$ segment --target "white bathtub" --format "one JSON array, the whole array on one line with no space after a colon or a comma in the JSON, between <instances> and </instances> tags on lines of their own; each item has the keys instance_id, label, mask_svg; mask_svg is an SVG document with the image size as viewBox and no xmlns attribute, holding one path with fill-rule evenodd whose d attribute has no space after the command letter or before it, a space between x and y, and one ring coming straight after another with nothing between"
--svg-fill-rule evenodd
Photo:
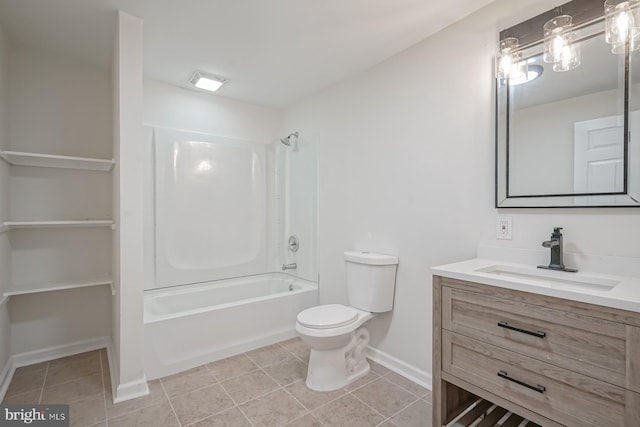
<instances>
[{"instance_id":1,"label":"white bathtub","mask_svg":"<svg viewBox=\"0 0 640 427\"><path fill-rule=\"evenodd\" d=\"M260 275L146 291L144 299L145 368L147 378L154 379L182 371L203 364L296 336L294 328L297 315L300 311L318 304L317 283L280 273L269 273Z\"/></svg>"}]
</instances>

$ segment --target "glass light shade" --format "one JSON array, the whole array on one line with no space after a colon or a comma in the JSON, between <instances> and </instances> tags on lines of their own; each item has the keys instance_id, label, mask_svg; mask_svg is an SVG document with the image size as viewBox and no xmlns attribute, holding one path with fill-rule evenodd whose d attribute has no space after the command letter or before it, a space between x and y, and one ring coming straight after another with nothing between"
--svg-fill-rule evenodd
<instances>
[{"instance_id":1,"label":"glass light shade","mask_svg":"<svg viewBox=\"0 0 640 427\"><path fill-rule=\"evenodd\" d=\"M633 51L640 48L640 0L629 0L625 1L617 0L606 0L604 5L605 13L605 39L607 43L612 44L612 52L617 54L620 53L625 53L628 45L629 51Z\"/></svg>"},{"instance_id":2,"label":"glass light shade","mask_svg":"<svg viewBox=\"0 0 640 427\"><path fill-rule=\"evenodd\" d=\"M571 70L576 68L580 65L581 59L580 51L578 45L566 45L559 53L560 58L558 62L554 62L552 67L554 71L559 72L563 72Z\"/></svg>"},{"instance_id":3,"label":"glass light shade","mask_svg":"<svg viewBox=\"0 0 640 427\"><path fill-rule=\"evenodd\" d=\"M640 35L640 0L606 0L604 4L605 22L605 39L607 43L615 45L623 44L629 40L637 39ZM639 44L636 41L635 45Z\"/></svg>"},{"instance_id":4,"label":"glass light shade","mask_svg":"<svg viewBox=\"0 0 640 427\"><path fill-rule=\"evenodd\" d=\"M509 37L499 41L496 56L495 63L496 79L503 79L522 78L522 76L526 76L527 68L527 63L521 60L522 53L518 51L519 43L517 38Z\"/></svg>"},{"instance_id":5,"label":"glass light shade","mask_svg":"<svg viewBox=\"0 0 640 427\"><path fill-rule=\"evenodd\" d=\"M544 47L543 60L547 63L556 63L561 61L566 57L567 47L571 47L573 43L572 21L572 17L568 15L560 15L546 22L543 27L544 41Z\"/></svg>"}]
</instances>

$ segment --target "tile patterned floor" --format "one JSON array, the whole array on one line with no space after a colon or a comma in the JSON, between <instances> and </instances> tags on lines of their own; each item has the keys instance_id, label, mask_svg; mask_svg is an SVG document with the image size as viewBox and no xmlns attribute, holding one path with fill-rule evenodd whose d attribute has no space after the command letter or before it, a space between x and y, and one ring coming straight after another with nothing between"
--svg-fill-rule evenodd
<instances>
[{"instance_id":1,"label":"tile patterned floor","mask_svg":"<svg viewBox=\"0 0 640 427\"><path fill-rule=\"evenodd\" d=\"M365 377L341 390L324 393L309 391L304 384L309 354L309 350L300 339L296 338L202 366L171 376L149 382L150 395L114 405L112 401L110 379L105 350L94 351L17 369L3 403L69 403L71 426L84 427L185 426L204 427L256 427L260 426L339 427L379 426L390 427L431 427L431 395L430 391L373 362L371 372Z\"/></svg>"}]
</instances>

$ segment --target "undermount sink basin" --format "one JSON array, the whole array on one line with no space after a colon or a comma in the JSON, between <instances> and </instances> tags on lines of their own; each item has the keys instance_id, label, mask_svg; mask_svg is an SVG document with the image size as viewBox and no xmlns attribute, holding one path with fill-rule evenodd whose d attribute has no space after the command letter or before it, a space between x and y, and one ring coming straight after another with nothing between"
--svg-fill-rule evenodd
<instances>
[{"instance_id":1,"label":"undermount sink basin","mask_svg":"<svg viewBox=\"0 0 640 427\"><path fill-rule=\"evenodd\" d=\"M579 273L575 273L560 271L538 269L534 267L526 268L503 265L493 265L475 270L476 272L489 274L498 276L502 278L520 281L533 282L537 285L551 288L578 291L582 290L599 291L609 291L615 287L620 281L606 278L587 275Z\"/></svg>"}]
</instances>

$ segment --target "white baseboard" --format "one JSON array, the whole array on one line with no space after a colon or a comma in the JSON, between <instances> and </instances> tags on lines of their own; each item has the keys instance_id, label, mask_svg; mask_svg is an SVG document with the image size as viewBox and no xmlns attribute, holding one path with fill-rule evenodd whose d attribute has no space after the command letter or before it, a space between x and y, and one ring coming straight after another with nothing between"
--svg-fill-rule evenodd
<instances>
[{"instance_id":1,"label":"white baseboard","mask_svg":"<svg viewBox=\"0 0 640 427\"><path fill-rule=\"evenodd\" d=\"M2 402L5 396L9 386L12 378L15 371L15 367L14 367L12 358L10 356L5 364L5 365L0 373L0 402Z\"/></svg>"},{"instance_id":2,"label":"white baseboard","mask_svg":"<svg viewBox=\"0 0 640 427\"><path fill-rule=\"evenodd\" d=\"M392 356L368 345L367 350L367 357L383 366L400 375L432 391L432 376L431 374Z\"/></svg>"},{"instance_id":3,"label":"white baseboard","mask_svg":"<svg viewBox=\"0 0 640 427\"><path fill-rule=\"evenodd\" d=\"M150 393L145 375L143 374L139 379L125 383L121 383L114 387L113 400L114 404L122 402L128 400L148 395Z\"/></svg>"},{"instance_id":4,"label":"white baseboard","mask_svg":"<svg viewBox=\"0 0 640 427\"><path fill-rule=\"evenodd\" d=\"M119 376L119 368L118 359L115 354L113 344L111 340L109 340L106 349L109 368L112 397L116 395L117 389L116 391L117 379Z\"/></svg>"},{"instance_id":5,"label":"white baseboard","mask_svg":"<svg viewBox=\"0 0 640 427\"><path fill-rule=\"evenodd\" d=\"M118 359L115 354L113 345L111 339L108 339L106 349L109 368L111 387L112 396L114 404L139 397L147 395L150 393L148 388L147 379L144 374L136 380L120 384L118 383L119 373L119 368Z\"/></svg>"},{"instance_id":6,"label":"white baseboard","mask_svg":"<svg viewBox=\"0 0 640 427\"><path fill-rule=\"evenodd\" d=\"M48 361L81 353L108 347L110 341L110 337L98 337L76 342L23 353L16 354L11 357L14 367L20 367Z\"/></svg>"}]
</instances>

